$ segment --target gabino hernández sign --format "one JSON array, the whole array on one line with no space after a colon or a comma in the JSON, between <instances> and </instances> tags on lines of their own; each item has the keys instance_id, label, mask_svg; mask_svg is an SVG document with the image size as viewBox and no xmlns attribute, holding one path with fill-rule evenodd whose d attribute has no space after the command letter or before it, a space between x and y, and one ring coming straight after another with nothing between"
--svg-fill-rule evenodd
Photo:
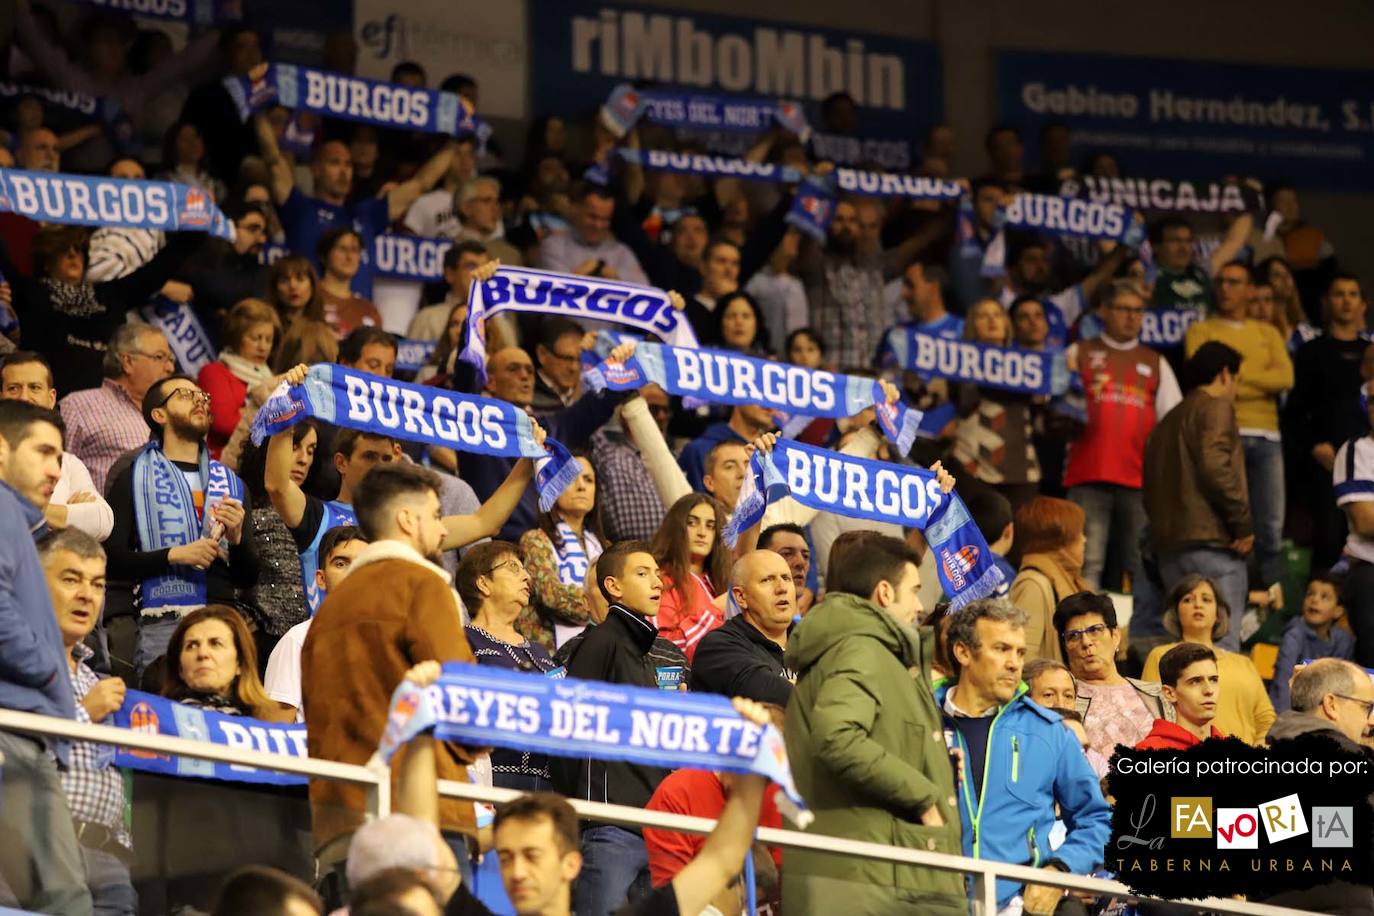
<instances>
[{"instance_id":1,"label":"gabino hern\u00e1ndez sign","mask_svg":"<svg viewBox=\"0 0 1374 916\"><path fill-rule=\"evenodd\" d=\"M1186 751L1144 751L1118 747L1108 779L1114 805L1112 837L1106 851L1106 868L1137 893L1172 898L1243 895L1251 899L1332 882L1371 883L1371 831L1374 827L1369 798L1374 787L1369 755L1346 751L1317 734L1284 741L1278 750L1251 747L1236 739L1209 740Z\"/></svg>"}]
</instances>

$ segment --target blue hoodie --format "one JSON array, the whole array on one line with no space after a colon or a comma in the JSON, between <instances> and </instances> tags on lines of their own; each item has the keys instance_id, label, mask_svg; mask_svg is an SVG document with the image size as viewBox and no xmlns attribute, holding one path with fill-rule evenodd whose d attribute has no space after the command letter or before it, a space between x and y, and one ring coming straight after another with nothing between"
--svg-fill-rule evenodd
<instances>
[{"instance_id":1,"label":"blue hoodie","mask_svg":"<svg viewBox=\"0 0 1374 916\"><path fill-rule=\"evenodd\" d=\"M1111 810L1101 793L1099 782L1073 734L1063 724L1059 714L1030 701L1023 682L1012 700L996 713L989 731L981 797L974 799L972 781L961 779L957 783L965 856L1039 868L1053 859L1073 874L1089 875L1103 859L1110 834ZM1004 907L1023 889L1020 883L1008 880L997 881L998 907ZM1050 836L1056 821L1055 802L1068 833L1060 846L1051 853ZM937 685L934 697L943 710L947 692L957 682L950 680ZM967 760L972 759L959 732L954 730L946 713L946 726Z\"/></svg>"},{"instance_id":2,"label":"blue hoodie","mask_svg":"<svg viewBox=\"0 0 1374 916\"><path fill-rule=\"evenodd\" d=\"M75 719L75 703L69 680L62 637L53 610L45 577L32 536L0 537L0 707L70 719ZM46 525L42 511L4 482L0 480L0 531L40 533ZM66 742L57 742L55 749L65 765Z\"/></svg>"}]
</instances>

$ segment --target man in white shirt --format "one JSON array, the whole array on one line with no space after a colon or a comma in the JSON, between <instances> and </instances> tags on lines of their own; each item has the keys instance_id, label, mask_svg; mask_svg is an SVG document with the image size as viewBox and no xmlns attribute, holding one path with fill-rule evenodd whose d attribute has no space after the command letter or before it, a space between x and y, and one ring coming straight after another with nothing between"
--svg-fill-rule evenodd
<instances>
[{"instance_id":1,"label":"man in white shirt","mask_svg":"<svg viewBox=\"0 0 1374 916\"><path fill-rule=\"evenodd\" d=\"M456 208L456 195L463 185L474 176L476 171L475 138L471 136L456 139L456 145L449 169L445 175L440 186L418 197L406 212L403 223L406 229L418 236L429 238L442 237L456 239L464 226Z\"/></svg>"},{"instance_id":2,"label":"man in white shirt","mask_svg":"<svg viewBox=\"0 0 1374 916\"><path fill-rule=\"evenodd\" d=\"M101 541L108 537L114 522L112 509L97 489L87 468L74 453L64 452L61 462L61 474L45 511L48 526L53 529L76 528ZM6 358L0 370L0 397L23 401L48 409L55 408L56 392L50 367L42 357L30 351L17 351Z\"/></svg>"},{"instance_id":3,"label":"man in white shirt","mask_svg":"<svg viewBox=\"0 0 1374 916\"><path fill-rule=\"evenodd\" d=\"M650 284L644 270L629 247L612 235L611 226L616 202L607 189L590 183L584 183L574 191L574 205L570 230L549 236L542 243L538 266L550 270L642 285Z\"/></svg>"},{"instance_id":4,"label":"man in white shirt","mask_svg":"<svg viewBox=\"0 0 1374 916\"><path fill-rule=\"evenodd\" d=\"M301 695L301 651L312 621L308 619L286 631L271 653L264 677L264 687L269 697L284 710L295 712L297 722L304 722ZM348 574L354 558L368 545L359 527L349 525L332 528L324 534L319 549L319 560L315 574L317 585L322 595L332 590Z\"/></svg>"}]
</instances>

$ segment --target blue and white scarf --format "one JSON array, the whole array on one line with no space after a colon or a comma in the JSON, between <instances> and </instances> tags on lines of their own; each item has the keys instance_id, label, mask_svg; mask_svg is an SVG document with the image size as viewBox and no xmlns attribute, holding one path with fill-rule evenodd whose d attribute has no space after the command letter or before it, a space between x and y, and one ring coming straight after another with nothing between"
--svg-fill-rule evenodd
<instances>
[{"instance_id":1,"label":"blue and white scarf","mask_svg":"<svg viewBox=\"0 0 1374 916\"><path fill-rule=\"evenodd\" d=\"M305 725L271 723L250 717L227 715L210 709L186 705L155 695L131 689L126 692L124 703L114 714L114 726L135 731L201 741L244 750L281 754L304 759L309 757ZM305 785L307 777L239 765L166 755L116 747L114 758L115 766L162 774L277 785Z\"/></svg>"},{"instance_id":2,"label":"blue and white scarf","mask_svg":"<svg viewBox=\"0 0 1374 916\"><path fill-rule=\"evenodd\" d=\"M811 133L800 105L794 101L723 95L711 93L659 88L638 89L627 84L621 84L614 88L601 109L601 121L616 137L623 137L642 118L662 126L699 130L760 133L770 129L774 123L795 134L804 144Z\"/></svg>"},{"instance_id":3,"label":"blue and white scarf","mask_svg":"<svg viewBox=\"0 0 1374 916\"><path fill-rule=\"evenodd\" d=\"M954 608L995 593L1005 580L985 540L956 493L943 494L935 474L927 470L855 457L782 439L768 454L754 452L734 511L721 535L732 548L741 533L759 523L769 503L788 496L806 506L841 515L920 529L938 560L939 576Z\"/></svg>"},{"instance_id":4,"label":"blue and white scarf","mask_svg":"<svg viewBox=\"0 0 1374 916\"><path fill-rule=\"evenodd\" d=\"M899 402L888 406L881 384L873 379L820 370L713 349L688 349L643 341L636 344L636 352L624 364L607 360L584 370L584 379L591 390L636 390L653 381L670 394L706 403L765 406L782 414L782 425L786 427L793 414L808 417L844 418L853 416L870 407L878 407L878 421L903 455L912 448L921 414ZM609 335L599 335L598 350L607 350L615 344Z\"/></svg>"},{"instance_id":5,"label":"blue and white scarf","mask_svg":"<svg viewBox=\"0 0 1374 916\"><path fill-rule=\"evenodd\" d=\"M222 0L77 0L86 4L108 11L118 10L137 16L181 22L189 26L209 27L219 23L242 20L241 3Z\"/></svg>"},{"instance_id":6,"label":"blue and white scarf","mask_svg":"<svg viewBox=\"0 0 1374 916\"><path fill-rule=\"evenodd\" d=\"M1246 184L1231 182L1204 182L1157 178L1104 178L1086 175L1063 180L1058 193L1065 197L1079 197L1101 203L1117 204L1137 209L1171 212L1224 213L1263 212L1264 198L1261 189Z\"/></svg>"},{"instance_id":7,"label":"blue and white scarf","mask_svg":"<svg viewBox=\"0 0 1374 916\"><path fill-rule=\"evenodd\" d=\"M811 237L819 243L824 243L827 237L829 224L833 215L836 202L834 179L830 177L808 176L799 184L791 207L784 218L786 223Z\"/></svg>"},{"instance_id":8,"label":"blue and white scarf","mask_svg":"<svg viewBox=\"0 0 1374 916\"><path fill-rule=\"evenodd\" d=\"M761 181L795 183L803 179L803 173L795 168L767 162L754 162L734 157L653 149L642 150L620 147L615 151L624 162L652 170L694 175L710 178L734 178Z\"/></svg>"},{"instance_id":9,"label":"blue and white scarf","mask_svg":"<svg viewBox=\"0 0 1374 916\"><path fill-rule=\"evenodd\" d=\"M220 462L211 460L206 449L201 447L199 459L200 482L204 490L203 509L197 513L192 490L184 474L164 453L160 441L150 440L134 460L132 481L136 528L141 549L150 552L189 544L203 537L215 537L223 551L228 551L228 540L214 521L212 509L224 498L244 499L244 488L241 480ZM207 572L174 564L166 573L145 579L141 584L141 608L144 615L158 615L170 612L183 614L207 604Z\"/></svg>"},{"instance_id":10,"label":"blue and white scarf","mask_svg":"<svg viewBox=\"0 0 1374 916\"><path fill-rule=\"evenodd\" d=\"M684 313L674 308L667 294L659 289L588 277L513 267L500 267L492 278L483 283L473 279L469 294L469 311L460 358L474 366L484 383L486 376L486 319L503 311L559 315L579 322L598 321L620 324L657 336L676 346L695 348L700 345Z\"/></svg>"},{"instance_id":11,"label":"blue and white scarf","mask_svg":"<svg viewBox=\"0 0 1374 916\"><path fill-rule=\"evenodd\" d=\"M1145 223L1136 220L1134 212L1129 208L1115 203L1101 203L1082 199L1019 192L999 213L1003 225L1008 228L1043 233L1076 236L1114 241L1133 247L1139 245L1145 238Z\"/></svg>"},{"instance_id":12,"label":"blue and white scarf","mask_svg":"<svg viewBox=\"0 0 1374 916\"><path fill-rule=\"evenodd\" d=\"M886 339L896 365L927 378L946 378L998 389L1035 395L1060 395L1068 388L1069 374L1062 350L1038 351L981 344L970 341L944 339L910 327L890 331Z\"/></svg>"},{"instance_id":13,"label":"blue and white scarf","mask_svg":"<svg viewBox=\"0 0 1374 916\"><path fill-rule=\"evenodd\" d=\"M900 197L912 200L952 201L961 199L967 192L966 185L960 181L899 173L868 171L845 167L837 167L833 173L838 190L846 193L882 197Z\"/></svg>"},{"instance_id":14,"label":"blue and white scarf","mask_svg":"<svg viewBox=\"0 0 1374 916\"><path fill-rule=\"evenodd\" d=\"M175 355L181 373L196 377L203 367L216 359L216 348L190 304L175 302L162 295L158 295L139 310L145 320L162 331Z\"/></svg>"},{"instance_id":15,"label":"blue and white scarf","mask_svg":"<svg viewBox=\"0 0 1374 916\"><path fill-rule=\"evenodd\" d=\"M602 545L591 531L585 529L581 540L574 530L565 522L560 521L556 527L558 536L554 545L557 553L558 561L558 575L560 583L581 588L591 564L596 562L602 552ZM584 550L583 539L586 545Z\"/></svg>"},{"instance_id":16,"label":"blue and white scarf","mask_svg":"<svg viewBox=\"0 0 1374 916\"><path fill-rule=\"evenodd\" d=\"M1198 309L1150 308L1143 315L1139 342L1148 347L1167 349L1183 346L1188 327L1204 318L1204 314ZM1080 339L1096 339L1102 335L1103 325L1099 316L1094 313L1084 314L1080 324L1079 335Z\"/></svg>"},{"instance_id":17,"label":"blue and white scarf","mask_svg":"<svg viewBox=\"0 0 1374 916\"><path fill-rule=\"evenodd\" d=\"M532 420L526 412L505 401L397 381L331 364L312 365L303 384L289 389L285 382L270 396L252 422L251 433L253 444L260 445L265 439L309 417L341 427L478 454L535 459L541 510L547 511L561 493L581 472L581 467L564 446L549 438L541 448L534 438Z\"/></svg>"},{"instance_id":18,"label":"blue and white scarf","mask_svg":"<svg viewBox=\"0 0 1374 916\"><path fill-rule=\"evenodd\" d=\"M259 81L237 76L226 77L223 83L243 121L255 112L277 104L293 109L311 111L324 117L369 124L377 127L458 136L477 133L480 123L470 102L457 94L346 75L293 64L272 63Z\"/></svg>"},{"instance_id":19,"label":"blue and white scarf","mask_svg":"<svg viewBox=\"0 0 1374 916\"><path fill-rule=\"evenodd\" d=\"M395 369L404 372L417 372L426 365L437 347L436 341L403 338L398 340L398 344Z\"/></svg>"},{"instance_id":20,"label":"blue and white scarf","mask_svg":"<svg viewBox=\"0 0 1374 916\"><path fill-rule=\"evenodd\" d=\"M432 729L436 739L475 746L534 751L564 757L591 757L672 769L682 767L764 775L781 788L780 807L804 828L811 818L794 784L781 734L770 724L758 726L740 717L726 697L702 693L688 693L570 678L556 679L486 666L451 662L444 665L439 681L423 689L405 680L395 690L377 756L385 762L410 739Z\"/></svg>"},{"instance_id":21,"label":"blue and white scarf","mask_svg":"<svg viewBox=\"0 0 1374 916\"><path fill-rule=\"evenodd\" d=\"M41 222L178 231L199 231L230 240L234 237L233 225L215 205L206 191L200 188L163 181L134 180L0 168L0 211L14 212Z\"/></svg>"},{"instance_id":22,"label":"blue and white scarf","mask_svg":"<svg viewBox=\"0 0 1374 916\"><path fill-rule=\"evenodd\" d=\"M443 281L443 258L454 241L446 238L429 238L387 233L375 236L371 262L374 276L418 283L433 283ZM285 245L269 244L264 246L258 260L264 264L271 264L293 252Z\"/></svg>"}]
</instances>

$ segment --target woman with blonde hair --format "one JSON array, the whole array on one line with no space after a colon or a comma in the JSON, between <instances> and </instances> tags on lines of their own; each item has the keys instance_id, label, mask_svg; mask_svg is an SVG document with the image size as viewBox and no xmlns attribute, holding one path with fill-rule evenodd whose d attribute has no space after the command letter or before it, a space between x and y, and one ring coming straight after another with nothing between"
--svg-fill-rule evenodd
<instances>
[{"instance_id":1,"label":"woman with blonde hair","mask_svg":"<svg viewBox=\"0 0 1374 916\"><path fill-rule=\"evenodd\" d=\"M1038 495L1021 507L1015 514L1015 536L1021 559L1018 574L1011 586L1010 600L1027 613L1026 638L1026 661L1041 658L1063 661L1059 637L1052 624L1053 614L1060 601L1072 594L1092 590L1082 575L1086 539L1084 510L1071 501Z\"/></svg>"},{"instance_id":2,"label":"woman with blonde hair","mask_svg":"<svg viewBox=\"0 0 1374 916\"><path fill-rule=\"evenodd\" d=\"M211 397L210 404L211 426L206 440L212 457L218 460L225 445L237 426L250 390L255 390L255 400L262 403L278 382L271 368L271 360L282 338L282 323L277 311L267 302L257 299L245 299L234 305L225 316L223 338L225 344L218 360L205 365L198 374L197 382Z\"/></svg>"}]
</instances>

